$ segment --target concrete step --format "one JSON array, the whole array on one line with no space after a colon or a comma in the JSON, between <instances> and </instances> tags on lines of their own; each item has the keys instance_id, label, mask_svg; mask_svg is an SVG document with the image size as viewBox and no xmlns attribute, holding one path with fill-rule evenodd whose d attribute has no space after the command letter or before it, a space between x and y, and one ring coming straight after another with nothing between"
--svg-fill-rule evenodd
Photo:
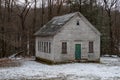
<instances>
[{"instance_id":1,"label":"concrete step","mask_svg":"<svg viewBox=\"0 0 120 80\"><path fill-rule=\"evenodd\" d=\"M83 59L79 60L75 60L75 62L81 62L84 63L89 61L86 59Z\"/></svg>"}]
</instances>

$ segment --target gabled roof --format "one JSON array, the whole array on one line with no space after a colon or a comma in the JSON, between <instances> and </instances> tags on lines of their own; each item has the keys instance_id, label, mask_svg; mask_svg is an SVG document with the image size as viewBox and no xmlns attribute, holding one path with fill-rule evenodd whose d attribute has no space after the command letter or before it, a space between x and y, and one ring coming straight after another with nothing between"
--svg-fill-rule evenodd
<instances>
[{"instance_id":1,"label":"gabled roof","mask_svg":"<svg viewBox=\"0 0 120 80\"><path fill-rule=\"evenodd\" d=\"M100 32L95 28L94 27L80 12L74 12L76 13L72 13L61 16L58 16L51 19L53 20L51 20L39 30L33 35L40 36L52 36L56 34L63 26L64 25L72 18L76 15L79 15L82 20L87 24L89 25L87 26L90 26L96 33L100 35Z\"/></svg>"},{"instance_id":2,"label":"gabled roof","mask_svg":"<svg viewBox=\"0 0 120 80\"><path fill-rule=\"evenodd\" d=\"M64 24L70 20L75 14L76 16L76 13L71 13L69 14L68 14L62 16L58 16L51 19L53 20L51 20L39 30L35 33L35 35L44 36L50 36L54 35L62 28Z\"/></svg>"}]
</instances>

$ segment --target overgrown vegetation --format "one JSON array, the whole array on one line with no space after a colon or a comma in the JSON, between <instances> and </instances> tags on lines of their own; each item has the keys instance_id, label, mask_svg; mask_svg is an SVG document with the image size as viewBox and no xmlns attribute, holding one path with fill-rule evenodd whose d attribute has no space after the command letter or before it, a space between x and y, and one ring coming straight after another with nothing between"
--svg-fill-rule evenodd
<instances>
[{"instance_id":1,"label":"overgrown vegetation","mask_svg":"<svg viewBox=\"0 0 120 80\"><path fill-rule=\"evenodd\" d=\"M0 67L5 67L3 68L8 67L16 67L21 66L21 62L18 60L14 60L6 58L2 58L4 59L0 59Z\"/></svg>"},{"instance_id":2,"label":"overgrown vegetation","mask_svg":"<svg viewBox=\"0 0 120 80\"><path fill-rule=\"evenodd\" d=\"M30 55L34 55L35 51L35 42L34 40L35 38L33 34L53 17L56 16L64 14L78 11L82 13L102 34L101 37L101 53L104 54L115 54L120 56L120 15L119 8L120 8L119 4L119 0L100 0L100 2L96 2L99 0L32 0L30 1L26 0L22 0L25 2L21 2L20 0L0 0L0 57L4 57L8 56L17 52L23 51L22 54L23 56ZM37 1L42 1L40 2Z\"/></svg>"}]
</instances>

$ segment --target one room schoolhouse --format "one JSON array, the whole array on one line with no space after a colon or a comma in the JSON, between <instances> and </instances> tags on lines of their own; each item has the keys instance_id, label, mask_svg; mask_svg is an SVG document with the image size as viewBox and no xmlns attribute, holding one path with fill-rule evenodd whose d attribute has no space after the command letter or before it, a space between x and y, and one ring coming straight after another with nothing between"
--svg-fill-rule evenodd
<instances>
[{"instance_id":1,"label":"one room schoolhouse","mask_svg":"<svg viewBox=\"0 0 120 80\"><path fill-rule=\"evenodd\" d=\"M67 15L58 16L53 18L45 25L39 30L35 33L36 43L36 59L53 62L54 63L68 62L75 61L81 61L83 60L88 61L92 61L99 62L100 58L100 35L101 35L99 31L79 12L74 12L76 13L65 14Z\"/></svg>"}]
</instances>

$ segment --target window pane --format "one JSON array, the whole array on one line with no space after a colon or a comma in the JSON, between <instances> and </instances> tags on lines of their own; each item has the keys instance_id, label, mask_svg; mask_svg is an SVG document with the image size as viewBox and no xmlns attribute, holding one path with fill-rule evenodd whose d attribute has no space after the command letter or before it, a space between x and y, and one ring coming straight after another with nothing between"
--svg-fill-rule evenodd
<instances>
[{"instance_id":1,"label":"window pane","mask_svg":"<svg viewBox=\"0 0 120 80\"><path fill-rule=\"evenodd\" d=\"M38 51L40 51L40 41L38 41Z\"/></svg>"},{"instance_id":2,"label":"window pane","mask_svg":"<svg viewBox=\"0 0 120 80\"><path fill-rule=\"evenodd\" d=\"M48 42L46 42L46 53L48 53Z\"/></svg>"},{"instance_id":3,"label":"window pane","mask_svg":"<svg viewBox=\"0 0 120 80\"><path fill-rule=\"evenodd\" d=\"M93 41L90 41L89 44L89 53L93 53Z\"/></svg>"},{"instance_id":4,"label":"window pane","mask_svg":"<svg viewBox=\"0 0 120 80\"><path fill-rule=\"evenodd\" d=\"M49 42L49 53L51 53L51 42Z\"/></svg>"},{"instance_id":5,"label":"window pane","mask_svg":"<svg viewBox=\"0 0 120 80\"><path fill-rule=\"evenodd\" d=\"M40 43L40 53L41 51L41 41Z\"/></svg>"},{"instance_id":6,"label":"window pane","mask_svg":"<svg viewBox=\"0 0 120 80\"><path fill-rule=\"evenodd\" d=\"M46 52L46 42L44 42L44 52Z\"/></svg>"},{"instance_id":7,"label":"window pane","mask_svg":"<svg viewBox=\"0 0 120 80\"><path fill-rule=\"evenodd\" d=\"M38 42L38 52L39 50L39 40Z\"/></svg>"},{"instance_id":8,"label":"window pane","mask_svg":"<svg viewBox=\"0 0 120 80\"><path fill-rule=\"evenodd\" d=\"M44 45L42 41L41 52L45 51L43 49L43 47Z\"/></svg>"},{"instance_id":9,"label":"window pane","mask_svg":"<svg viewBox=\"0 0 120 80\"><path fill-rule=\"evenodd\" d=\"M67 42L62 42L62 53L65 54L67 53Z\"/></svg>"}]
</instances>

